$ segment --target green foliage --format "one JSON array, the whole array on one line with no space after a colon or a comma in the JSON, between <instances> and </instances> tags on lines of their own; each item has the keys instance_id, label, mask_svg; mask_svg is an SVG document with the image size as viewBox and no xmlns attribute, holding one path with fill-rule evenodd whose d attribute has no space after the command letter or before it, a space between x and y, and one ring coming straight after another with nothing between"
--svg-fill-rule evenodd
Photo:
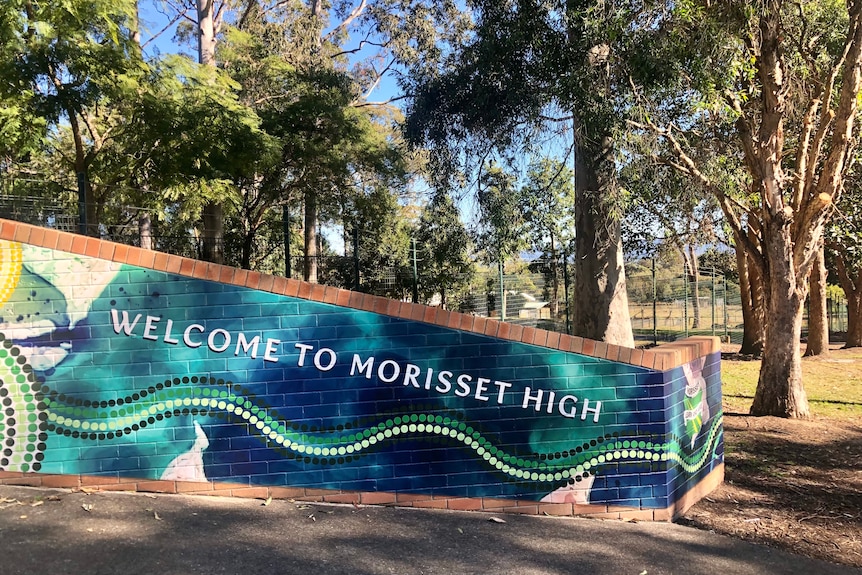
<instances>
[{"instance_id":1,"label":"green foliage","mask_svg":"<svg viewBox=\"0 0 862 575\"><path fill-rule=\"evenodd\" d=\"M135 57L136 51L127 29L136 8L133 0L67 0L59 2L30 2L22 0L9 0L0 6L0 93L6 97L24 94L28 104L51 124L56 124L68 111L81 112L102 99L126 96L136 88L145 67L140 59Z\"/></svg>"},{"instance_id":2,"label":"green foliage","mask_svg":"<svg viewBox=\"0 0 862 575\"><path fill-rule=\"evenodd\" d=\"M739 283L739 276L735 254L731 251L710 246L699 256L699 268L704 272L712 270L734 283Z\"/></svg>"},{"instance_id":3,"label":"green foliage","mask_svg":"<svg viewBox=\"0 0 862 575\"><path fill-rule=\"evenodd\" d=\"M484 254L488 263L504 262L516 255L520 250L526 247L526 229L515 178L512 174L506 173L500 166L489 164L483 171L477 196L479 210L475 233L477 246Z\"/></svg>"},{"instance_id":4,"label":"green foliage","mask_svg":"<svg viewBox=\"0 0 862 575\"><path fill-rule=\"evenodd\" d=\"M26 159L28 153L35 152L57 127L68 122L86 121L91 125L118 127L113 111L133 100L146 67L137 54L126 27L135 8L132 0L68 0L61 2L29 2L22 0L10 0L0 5L0 117L0 151L7 157ZM89 129L77 133L92 152L101 135Z\"/></svg>"},{"instance_id":5,"label":"green foliage","mask_svg":"<svg viewBox=\"0 0 862 575\"><path fill-rule=\"evenodd\" d=\"M422 301L429 302L435 295L440 294L444 307L457 308L456 303L463 298L463 292L469 285L474 271L470 256L470 238L461 220L457 209L449 195L444 193L436 193L421 215L415 235L416 240L420 294Z\"/></svg>"},{"instance_id":6,"label":"green foliage","mask_svg":"<svg viewBox=\"0 0 862 575\"><path fill-rule=\"evenodd\" d=\"M155 66L149 80L149 89L143 94L139 110L135 117L134 132L128 144L136 144L142 151L154 185L167 186L201 180L222 180L235 182L244 178L251 178L259 171L278 161L277 141L261 129L261 120L253 110L238 99L239 85L223 72L209 66L202 66L180 56L167 56ZM221 193L215 185L208 190L200 189L206 201L218 201Z\"/></svg>"},{"instance_id":7,"label":"green foliage","mask_svg":"<svg viewBox=\"0 0 862 575\"><path fill-rule=\"evenodd\" d=\"M519 191L519 202L530 243L530 248L556 257L557 252L571 252L569 245L574 238L574 214L575 204L574 175L571 169L562 162L555 159L542 159L532 163L527 174L527 182Z\"/></svg>"}]
</instances>

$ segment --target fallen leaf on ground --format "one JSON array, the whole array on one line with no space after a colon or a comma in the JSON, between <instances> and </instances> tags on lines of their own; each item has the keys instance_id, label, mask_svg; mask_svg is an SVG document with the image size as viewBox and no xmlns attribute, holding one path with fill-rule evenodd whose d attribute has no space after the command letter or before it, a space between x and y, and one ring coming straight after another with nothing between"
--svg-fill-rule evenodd
<instances>
[{"instance_id":1,"label":"fallen leaf on ground","mask_svg":"<svg viewBox=\"0 0 862 575\"><path fill-rule=\"evenodd\" d=\"M161 521L162 519L157 512L154 511L153 513L154 519Z\"/></svg>"},{"instance_id":2,"label":"fallen leaf on ground","mask_svg":"<svg viewBox=\"0 0 862 575\"><path fill-rule=\"evenodd\" d=\"M44 504L44 500L40 500L36 501L35 500L32 504L31 502L31 507L36 507Z\"/></svg>"},{"instance_id":3,"label":"fallen leaf on ground","mask_svg":"<svg viewBox=\"0 0 862 575\"><path fill-rule=\"evenodd\" d=\"M270 496L263 501L262 506L268 506L272 501L272 497Z\"/></svg>"},{"instance_id":4,"label":"fallen leaf on ground","mask_svg":"<svg viewBox=\"0 0 862 575\"><path fill-rule=\"evenodd\" d=\"M490 517L488 520L488 521L496 523L506 523L506 521L498 517Z\"/></svg>"},{"instance_id":5,"label":"fallen leaf on ground","mask_svg":"<svg viewBox=\"0 0 862 575\"><path fill-rule=\"evenodd\" d=\"M93 505L84 503L86 504L82 504L81 508L88 512L91 512Z\"/></svg>"}]
</instances>

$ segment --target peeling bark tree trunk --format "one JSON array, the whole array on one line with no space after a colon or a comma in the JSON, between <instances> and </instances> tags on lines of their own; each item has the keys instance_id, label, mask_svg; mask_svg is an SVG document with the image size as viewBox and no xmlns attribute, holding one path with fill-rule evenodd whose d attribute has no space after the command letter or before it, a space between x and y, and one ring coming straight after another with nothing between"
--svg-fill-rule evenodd
<instances>
[{"instance_id":1,"label":"peeling bark tree trunk","mask_svg":"<svg viewBox=\"0 0 862 575\"><path fill-rule=\"evenodd\" d=\"M758 383L750 412L755 415L771 415L794 418L808 418L810 414L806 395L802 383L800 339L803 309L806 293L797 286L797 271L793 263L793 245L790 239L790 220L780 211L769 216L763 230L764 241L763 246L769 272L765 285L767 321L764 345L764 351Z\"/></svg>"},{"instance_id":2,"label":"peeling bark tree trunk","mask_svg":"<svg viewBox=\"0 0 862 575\"><path fill-rule=\"evenodd\" d=\"M600 195L603 188L592 164L584 159L585 151L580 148L575 151L576 221L576 250L573 329L575 335L628 347L635 347L629 313L620 225L607 214ZM605 145L610 147L610 140L606 139Z\"/></svg>"},{"instance_id":3,"label":"peeling bark tree trunk","mask_svg":"<svg viewBox=\"0 0 862 575\"><path fill-rule=\"evenodd\" d=\"M758 33L748 36L745 56L750 57L756 71L752 95L743 100L729 91L725 94L736 111L735 129L753 185L749 195L758 199L740 207L696 165L669 128L657 129L673 146L681 171L694 177L712 190L738 242L763 281L766 301L763 360L751 414L799 418L808 417L809 409L802 383L800 344L802 314L808 280L825 225L831 215L829 207L841 193L848 160L853 152L859 91L862 87L862 1L847 2L848 24L842 55L819 71L824 80L807 83L803 75L789 73L797 54L787 55L795 47L785 36L789 28L783 19L789 6L780 0L765 0L757 4ZM788 159L784 129L789 125L800 131L792 140L796 148L795 161L789 170L784 169ZM808 98L803 118L797 119L795 96ZM648 127L657 128L648 118Z\"/></svg>"},{"instance_id":4,"label":"peeling bark tree trunk","mask_svg":"<svg viewBox=\"0 0 862 575\"><path fill-rule=\"evenodd\" d=\"M752 266L744 249L738 246L735 250L740 281L740 295L743 320L743 336L740 353L760 357L763 351L764 332L763 309L763 288L756 268Z\"/></svg>"},{"instance_id":5,"label":"peeling bark tree trunk","mask_svg":"<svg viewBox=\"0 0 862 575\"><path fill-rule=\"evenodd\" d=\"M848 295L847 299L848 311L848 328L846 338L845 348L862 347L862 290L856 290L852 295Z\"/></svg>"},{"instance_id":6,"label":"peeling bark tree trunk","mask_svg":"<svg viewBox=\"0 0 862 575\"><path fill-rule=\"evenodd\" d=\"M808 335L805 356L823 355L829 353L829 333L827 315L827 296L826 291L827 275L823 245L821 245L811 271L809 282L809 306Z\"/></svg>"}]
</instances>

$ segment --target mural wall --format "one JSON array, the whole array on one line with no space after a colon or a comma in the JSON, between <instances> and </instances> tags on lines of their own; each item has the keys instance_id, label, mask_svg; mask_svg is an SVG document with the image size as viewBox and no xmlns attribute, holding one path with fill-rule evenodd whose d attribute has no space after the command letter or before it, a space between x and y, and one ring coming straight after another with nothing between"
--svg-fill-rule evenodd
<instances>
[{"instance_id":1,"label":"mural wall","mask_svg":"<svg viewBox=\"0 0 862 575\"><path fill-rule=\"evenodd\" d=\"M194 481L225 481L271 486L298 486L347 491L409 493L554 502L605 503L642 509L665 508L722 462L723 454L718 353L665 372L444 327L8 241L0 240L0 399L2 405L0 470Z\"/></svg>"}]
</instances>

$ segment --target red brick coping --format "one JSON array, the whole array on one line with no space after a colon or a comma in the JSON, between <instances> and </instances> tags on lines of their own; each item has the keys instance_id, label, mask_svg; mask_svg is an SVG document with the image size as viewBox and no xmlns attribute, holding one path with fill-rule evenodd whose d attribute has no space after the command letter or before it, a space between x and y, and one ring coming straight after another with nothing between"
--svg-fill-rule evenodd
<instances>
[{"instance_id":1,"label":"red brick coping","mask_svg":"<svg viewBox=\"0 0 862 575\"><path fill-rule=\"evenodd\" d=\"M460 330L614 361L661 371L665 371L718 351L720 347L720 338L707 336L691 337L648 350L629 348L541 329L512 324L493 319L336 288L202 261L12 221L0 220L0 238L45 248L63 251L200 279L220 282L318 302L326 303Z\"/></svg>"}]
</instances>

